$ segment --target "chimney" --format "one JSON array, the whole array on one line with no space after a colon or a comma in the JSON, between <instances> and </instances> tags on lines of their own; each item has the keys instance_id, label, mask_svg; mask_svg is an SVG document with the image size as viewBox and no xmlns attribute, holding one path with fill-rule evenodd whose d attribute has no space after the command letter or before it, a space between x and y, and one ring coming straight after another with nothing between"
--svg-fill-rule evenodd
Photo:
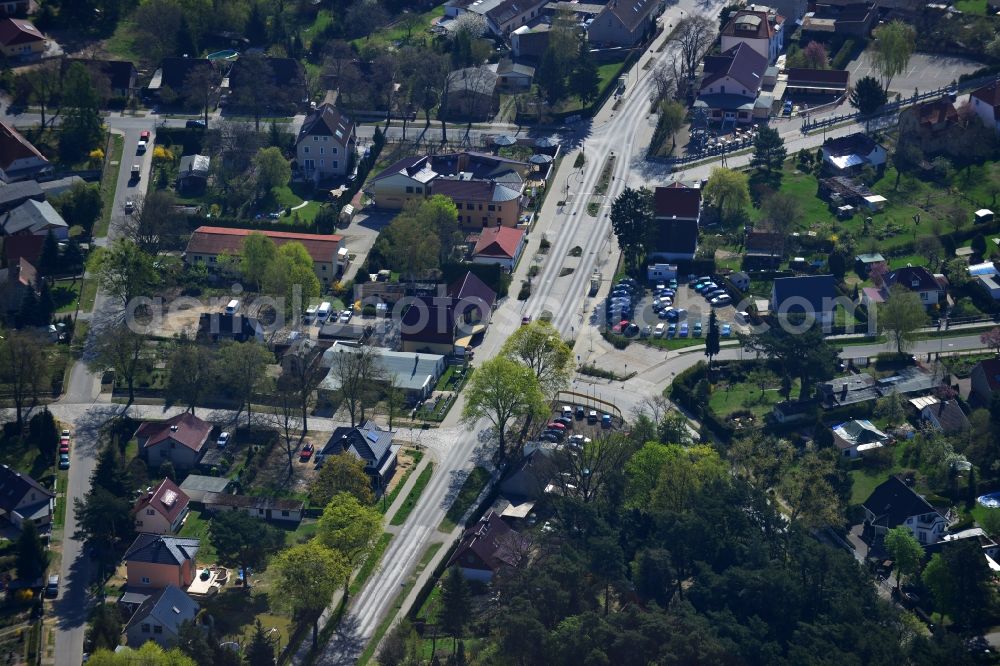
<instances>
[{"instance_id":1,"label":"chimney","mask_svg":"<svg viewBox=\"0 0 1000 666\"><path fill-rule=\"evenodd\" d=\"M175 432L178 430L178 426L176 425L171 425L170 428L171 432Z\"/></svg>"}]
</instances>

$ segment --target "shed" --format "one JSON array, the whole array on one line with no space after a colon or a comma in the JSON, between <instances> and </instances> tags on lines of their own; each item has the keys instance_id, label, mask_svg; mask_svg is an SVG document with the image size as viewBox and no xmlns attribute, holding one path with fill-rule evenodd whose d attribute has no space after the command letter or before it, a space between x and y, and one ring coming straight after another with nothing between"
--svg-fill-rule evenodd
<instances>
[{"instance_id":1,"label":"shed","mask_svg":"<svg viewBox=\"0 0 1000 666\"><path fill-rule=\"evenodd\" d=\"M207 496L212 498L217 494L226 492L231 482L229 478L194 474L189 474L180 485L180 489L189 497L192 503L203 504Z\"/></svg>"},{"instance_id":2,"label":"shed","mask_svg":"<svg viewBox=\"0 0 1000 666\"><path fill-rule=\"evenodd\" d=\"M975 211L974 215L974 219L976 223L981 223L992 222L994 219L994 214L991 210L983 208Z\"/></svg>"},{"instance_id":3,"label":"shed","mask_svg":"<svg viewBox=\"0 0 1000 666\"><path fill-rule=\"evenodd\" d=\"M881 211L887 202L886 198L880 195L870 195L863 198L865 207L872 211Z\"/></svg>"}]
</instances>

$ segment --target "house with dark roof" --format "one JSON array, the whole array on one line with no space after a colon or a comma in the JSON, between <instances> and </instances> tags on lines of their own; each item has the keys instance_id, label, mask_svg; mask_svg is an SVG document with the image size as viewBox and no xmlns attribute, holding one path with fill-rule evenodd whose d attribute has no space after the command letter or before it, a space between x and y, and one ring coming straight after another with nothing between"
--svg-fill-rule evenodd
<instances>
[{"instance_id":1,"label":"house with dark roof","mask_svg":"<svg viewBox=\"0 0 1000 666\"><path fill-rule=\"evenodd\" d=\"M761 269L776 268L784 258L784 238L780 233L760 231L747 232L744 246L745 250L743 260L743 266L748 269Z\"/></svg>"},{"instance_id":2,"label":"house with dark roof","mask_svg":"<svg viewBox=\"0 0 1000 666\"><path fill-rule=\"evenodd\" d=\"M200 313L197 335L198 339L213 342L232 340L238 342L245 342L251 340L258 342L263 342L265 338L265 328L257 318L241 314L213 312L215 313Z\"/></svg>"},{"instance_id":3,"label":"house with dark roof","mask_svg":"<svg viewBox=\"0 0 1000 666\"><path fill-rule=\"evenodd\" d=\"M23 258L33 265L38 264L44 245L47 236L21 234L14 236L6 236L2 240L4 255L4 264L8 266L14 266Z\"/></svg>"},{"instance_id":4,"label":"house with dark roof","mask_svg":"<svg viewBox=\"0 0 1000 666\"><path fill-rule=\"evenodd\" d=\"M127 586L139 589L162 589L172 584L184 590L190 586L197 574L196 557L200 544L199 539L147 533L140 533L130 546L123 557L126 568Z\"/></svg>"},{"instance_id":5,"label":"house with dark roof","mask_svg":"<svg viewBox=\"0 0 1000 666\"><path fill-rule=\"evenodd\" d=\"M30 199L40 202L45 200L45 194L37 181L33 180L27 180L0 186L0 212L6 212L24 203Z\"/></svg>"},{"instance_id":6,"label":"house with dark roof","mask_svg":"<svg viewBox=\"0 0 1000 666\"><path fill-rule=\"evenodd\" d=\"M750 46L741 42L718 55L706 56L703 62L703 75L695 107L704 109L713 121L745 124L753 121L757 99L768 64L767 58L758 53Z\"/></svg>"},{"instance_id":7,"label":"house with dark roof","mask_svg":"<svg viewBox=\"0 0 1000 666\"><path fill-rule=\"evenodd\" d=\"M3 464L0 468L0 516L19 530L25 521L30 521L39 526L50 525L55 502L55 493L43 487L29 475L17 471Z\"/></svg>"},{"instance_id":8,"label":"house with dark roof","mask_svg":"<svg viewBox=\"0 0 1000 666\"><path fill-rule=\"evenodd\" d=\"M38 273L34 265L23 256L16 259L13 263L9 263L7 268L0 269L0 306L7 312L17 311L21 306L30 289L37 293L39 289Z\"/></svg>"},{"instance_id":9,"label":"house with dark roof","mask_svg":"<svg viewBox=\"0 0 1000 666\"><path fill-rule=\"evenodd\" d=\"M879 485L862 505L865 512L865 533L879 540L891 529L901 526L906 527L920 544L933 544L940 540L947 530L948 521L941 513L897 476L891 476L886 481Z\"/></svg>"},{"instance_id":10,"label":"house with dark roof","mask_svg":"<svg viewBox=\"0 0 1000 666\"><path fill-rule=\"evenodd\" d=\"M502 0L497 3L493 3L485 12L485 16L489 30L498 36L505 37L513 30L524 25L529 21L540 15L543 7L547 4L548 0Z\"/></svg>"},{"instance_id":11,"label":"house with dark roof","mask_svg":"<svg viewBox=\"0 0 1000 666\"><path fill-rule=\"evenodd\" d=\"M836 296L835 281L832 275L777 277L773 284L770 306L771 313L779 318L812 320L821 325L829 325L833 323Z\"/></svg>"},{"instance_id":12,"label":"house with dark roof","mask_svg":"<svg viewBox=\"0 0 1000 666\"><path fill-rule=\"evenodd\" d=\"M382 493L395 472L398 452L401 445L394 442L393 433L388 430L383 430L372 421L368 421L359 427L337 427L321 451L322 456L349 454L365 462L365 472L370 477L373 490L378 494Z\"/></svg>"},{"instance_id":13,"label":"house with dark roof","mask_svg":"<svg viewBox=\"0 0 1000 666\"><path fill-rule=\"evenodd\" d=\"M146 89L151 95L158 96L162 95L165 90L169 90L169 95L179 96L183 95L188 79L196 72L210 72L217 75L218 71L212 62L204 58L182 57L167 57L162 60L161 65L154 73Z\"/></svg>"},{"instance_id":14,"label":"house with dark roof","mask_svg":"<svg viewBox=\"0 0 1000 666\"><path fill-rule=\"evenodd\" d=\"M204 193L210 172L210 157L206 155L193 154L182 156L179 164L176 185L177 191L187 196L192 196Z\"/></svg>"},{"instance_id":15,"label":"house with dark roof","mask_svg":"<svg viewBox=\"0 0 1000 666\"><path fill-rule=\"evenodd\" d=\"M880 430L867 420L854 419L837 425L832 428L834 444L844 457L851 458L858 458L869 452L883 447L890 442L889 436Z\"/></svg>"},{"instance_id":16,"label":"house with dark roof","mask_svg":"<svg viewBox=\"0 0 1000 666\"><path fill-rule=\"evenodd\" d=\"M349 117L342 113L332 104L324 103L307 116L299 132L296 142L296 160L299 170L308 178L319 181L349 174L356 159L357 144L355 124Z\"/></svg>"},{"instance_id":17,"label":"house with dark roof","mask_svg":"<svg viewBox=\"0 0 1000 666\"><path fill-rule=\"evenodd\" d=\"M52 167L47 158L15 129L0 120L0 180L6 183L30 179L52 171Z\"/></svg>"},{"instance_id":18,"label":"house with dark roof","mask_svg":"<svg viewBox=\"0 0 1000 666\"><path fill-rule=\"evenodd\" d=\"M29 198L19 205L5 212L0 215L0 234L7 236L26 234L45 236L51 231L58 240L67 240L69 225L49 202Z\"/></svg>"},{"instance_id":19,"label":"house with dark roof","mask_svg":"<svg viewBox=\"0 0 1000 666\"><path fill-rule=\"evenodd\" d=\"M954 103L947 97L919 103L901 110L899 114L899 130L901 139L915 143L926 156L943 153L956 157L962 144L956 140L965 129L959 121L958 111Z\"/></svg>"},{"instance_id":20,"label":"house with dark roof","mask_svg":"<svg viewBox=\"0 0 1000 666\"><path fill-rule=\"evenodd\" d=\"M655 188L653 197L654 219L652 236L646 253L650 261L685 261L693 259L697 250L698 228L701 210L701 189L689 187L678 181L668 186Z\"/></svg>"},{"instance_id":21,"label":"house with dark roof","mask_svg":"<svg viewBox=\"0 0 1000 666\"><path fill-rule=\"evenodd\" d=\"M662 10L662 0L610 0L605 7L590 23L587 29L587 38L590 43L599 46L633 47L640 43L655 30L656 18Z\"/></svg>"},{"instance_id":22,"label":"house with dark roof","mask_svg":"<svg viewBox=\"0 0 1000 666\"><path fill-rule=\"evenodd\" d=\"M270 522L291 523L297 524L302 520L304 508L304 502L300 500L259 496L253 496L223 493L205 493L202 498L202 503L206 512L215 513L226 511L243 511L252 517Z\"/></svg>"},{"instance_id":23,"label":"house with dark roof","mask_svg":"<svg viewBox=\"0 0 1000 666\"><path fill-rule=\"evenodd\" d=\"M859 132L846 136L827 139L822 146L822 158L825 166L834 173L839 174L849 173L867 166L880 170L885 167L887 160L887 154L885 148L865 133Z\"/></svg>"},{"instance_id":24,"label":"house with dark roof","mask_svg":"<svg viewBox=\"0 0 1000 666\"><path fill-rule=\"evenodd\" d=\"M526 241L526 234L524 229L499 226L483 229L474 247L471 257L473 263L498 265L508 272L512 272L520 257Z\"/></svg>"},{"instance_id":25,"label":"house with dark roof","mask_svg":"<svg viewBox=\"0 0 1000 666\"><path fill-rule=\"evenodd\" d=\"M48 47L48 39L37 27L28 20L12 18L5 18L0 21L0 50L7 59L24 61L40 58Z\"/></svg>"},{"instance_id":26,"label":"house with dark roof","mask_svg":"<svg viewBox=\"0 0 1000 666\"><path fill-rule=\"evenodd\" d=\"M496 293L473 273L469 272L448 286L444 295L418 297L403 314L400 326L400 335L402 350L408 352L425 352L449 356L463 351L472 344L473 337L484 332L489 323L496 300Z\"/></svg>"},{"instance_id":27,"label":"house with dark roof","mask_svg":"<svg viewBox=\"0 0 1000 666\"><path fill-rule=\"evenodd\" d=\"M500 226L515 227L519 219L522 198L519 190L511 188L499 182L488 180L453 178L437 178L431 185L431 194L445 196L454 201L458 212L458 224L465 229L481 229Z\"/></svg>"},{"instance_id":28,"label":"house with dark roof","mask_svg":"<svg viewBox=\"0 0 1000 666\"><path fill-rule=\"evenodd\" d=\"M1000 133L1000 82L995 81L973 91L970 95L971 107L986 127L990 128Z\"/></svg>"},{"instance_id":29,"label":"house with dark roof","mask_svg":"<svg viewBox=\"0 0 1000 666\"><path fill-rule=\"evenodd\" d=\"M182 590L174 585L168 585L143 601L128 621L123 630L127 645L133 648L139 648L147 642L152 641L167 649L175 646L178 642L181 624L186 621L194 622L200 606Z\"/></svg>"},{"instance_id":30,"label":"house with dark roof","mask_svg":"<svg viewBox=\"0 0 1000 666\"><path fill-rule=\"evenodd\" d=\"M981 361L974 366L971 375L971 397L975 398L980 406L988 407L991 403L994 391L1000 391L1000 359L987 359Z\"/></svg>"},{"instance_id":31,"label":"house with dark roof","mask_svg":"<svg viewBox=\"0 0 1000 666\"><path fill-rule=\"evenodd\" d=\"M908 265L900 268L886 275L884 282L886 290L890 290L897 285L917 294L925 307L935 305L946 299L945 279L943 275L939 278L933 274L925 267Z\"/></svg>"},{"instance_id":32,"label":"house with dark roof","mask_svg":"<svg viewBox=\"0 0 1000 666\"><path fill-rule=\"evenodd\" d=\"M475 66L452 71L447 77L446 90L442 97L442 107L448 117L464 119L485 119L492 116L499 104L499 92L496 87L500 76L486 66Z\"/></svg>"},{"instance_id":33,"label":"house with dark roof","mask_svg":"<svg viewBox=\"0 0 1000 666\"><path fill-rule=\"evenodd\" d=\"M543 448L537 448L523 456L511 466L500 483L499 488L504 495L513 498L523 498L536 500L542 497L550 480L557 471L549 451Z\"/></svg>"},{"instance_id":34,"label":"house with dark roof","mask_svg":"<svg viewBox=\"0 0 1000 666\"><path fill-rule=\"evenodd\" d=\"M195 467L203 454L205 446L212 429L212 425L190 413L186 412L163 421L147 421L142 423L135 433L140 455L147 463L151 469L155 469L168 460L178 470L189 470Z\"/></svg>"},{"instance_id":35,"label":"house with dark roof","mask_svg":"<svg viewBox=\"0 0 1000 666\"><path fill-rule=\"evenodd\" d=\"M457 565L464 576L470 580L489 582L498 571L519 566L527 561L529 544L527 537L517 533L506 524L497 513L490 511L477 523L465 531L457 548L447 563L447 567Z\"/></svg>"},{"instance_id":36,"label":"house with dark roof","mask_svg":"<svg viewBox=\"0 0 1000 666\"><path fill-rule=\"evenodd\" d=\"M778 55L783 48L784 28L785 19L774 11L758 11L750 9L737 11L731 15L729 20L720 32L721 50L726 51L741 43L746 44L758 53L767 59L768 63L774 63Z\"/></svg>"},{"instance_id":37,"label":"house with dark roof","mask_svg":"<svg viewBox=\"0 0 1000 666\"><path fill-rule=\"evenodd\" d=\"M922 422L926 423L935 429L947 435L966 431L971 428L971 423L958 402L954 400L946 400L925 406L920 413Z\"/></svg>"},{"instance_id":38,"label":"house with dark roof","mask_svg":"<svg viewBox=\"0 0 1000 666\"><path fill-rule=\"evenodd\" d=\"M791 93L803 95L831 95L840 96L848 93L850 74L847 70L799 68L788 68L784 71L787 76L786 87L786 93Z\"/></svg>"},{"instance_id":39,"label":"house with dark roof","mask_svg":"<svg viewBox=\"0 0 1000 666\"><path fill-rule=\"evenodd\" d=\"M206 496L210 493L217 494L226 493L232 483L230 479L226 477L209 476L197 474L188 474L178 488L190 498L190 502L196 504L203 504Z\"/></svg>"},{"instance_id":40,"label":"house with dark roof","mask_svg":"<svg viewBox=\"0 0 1000 666\"><path fill-rule=\"evenodd\" d=\"M112 96L124 100L130 99L138 90L138 72L132 61L68 58L63 61L63 67L68 67L75 63L80 63L90 70L92 76L100 76L107 82L108 88Z\"/></svg>"},{"instance_id":41,"label":"house with dark roof","mask_svg":"<svg viewBox=\"0 0 1000 666\"><path fill-rule=\"evenodd\" d=\"M189 511L190 498L169 478L165 478L156 489L149 487L139 498L132 510L136 531L159 534L168 534L178 532L182 526Z\"/></svg>"}]
</instances>

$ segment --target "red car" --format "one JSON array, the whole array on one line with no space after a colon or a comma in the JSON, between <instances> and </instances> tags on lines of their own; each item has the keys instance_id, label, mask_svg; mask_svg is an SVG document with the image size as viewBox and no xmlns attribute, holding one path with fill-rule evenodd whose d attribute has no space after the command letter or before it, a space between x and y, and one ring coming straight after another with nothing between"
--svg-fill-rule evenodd
<instances>
[{"instance_id":1,"label":"red car","mask_svg":"<svg viewBox=\"0 0 1000 666\"><path fill-rule=\"evenodd\" d=\"M140 139L145 141L148 143L149 140L151 135L150 136L150 131L146 130L143 130L140 135Z\"/></svg>"},{"instance_id":2,"label":"red car","mask_svg":"<svg viewBox=\"0 0 1000 666\"><path fill-rule=\"evenodd\" d=\"M60 454L67 454L71 451L70 450L68 442L65 442L60 444L59 451Z\"/></svg>"},{"instance_id":3,"label":"red car","mask_svg":"<svg viewBox=\"0 0 1000 666\"><path fill-rule=\"evenodd\" d=\"M546 427L549 429L559 430L561 431L566 429L566 426L564 424L552 421L548 423Z\"/></svg>"},{"instance_id":4,"label":"red car","mask_svg":"<svg viewBox=\"0 0 1000 666\"><path fill-rule=\"evenodd\" d=\"M300 452L300 459L303 461L308 461L311 457L314 451L314 446L310 443L306 443Z\"/></svg>"},{"instance_id":5,"label":"red car","mask_svg":"<svg viewBox=\"0 0 1000 666\"><path fill-rule=\"evenodd\" d=\"M621 333L631 322L628 320L622 320L611 328L615 332Z\"/></svg>"}]
</instances>

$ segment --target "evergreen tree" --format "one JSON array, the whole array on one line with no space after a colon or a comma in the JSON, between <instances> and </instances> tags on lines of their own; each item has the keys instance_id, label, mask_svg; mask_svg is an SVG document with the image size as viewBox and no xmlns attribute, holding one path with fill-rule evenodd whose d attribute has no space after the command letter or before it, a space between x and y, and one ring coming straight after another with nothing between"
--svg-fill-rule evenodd
<instances>
[{"instance_id":1,"label":"evergreen tree","mask_svg":"<svg viewBox=\"0 0 1000 666\"><path fill-rule=\"evenodd\" d=\"M82 269L84 260L82 252L78 244L74 242L69 242L66 246L62 259L62 263L64 270L73 272L74 274Z\"/></svg>"},{"instance_id":2,"label":"evergreen tree","mask_svg":"<svg viewBox=\"0 0 1000 666\"><path fill-rule=\"evenodd\" d=\"M251 7L251 11L247 20L245 31L246 36L250 44L256 46L260 46L265 44L267 39L267 29L266 20L262 13L259 2L255 2Z\"/></svg>"},{"instance_id":3,"label":"evergreen tree","mask_svg":"<svg viewBox=\"0 0 1000 666\"><path fill-rule=\"evenodd\" d=\"M705 354L709 359L709 365L711 366L712 359L719 353L721 348L720 343L720 333L716 311L713 309L710 314L708 329L706 335Z\"/></svg>"},{"instance_id":4,"label":"evergreen tree","mask_svg":"<svg viewBox=\"0 0 1000 666\"><path fill-rule=\"evenodd\" d=\"M975 505L977 494L977 481L975 467L970 467L967 482L967 490L966 505L967 509L971 509Z\"/></svg>"},{"instance_id":5,"label":"evergreen tree","mask_svg":"<svg viewBox=\"0 0 1000 666\"><path fill-rule=\"evenodd\" d=\"M587 47L587 43L583 42L580 47L579 54L570 78L570 88L581 100L585 106L598 96L600 80L598 69L594 59Z\"/></svg>"},{"instance_id":6,"label":"evergreen tree","mask_svg":"<svg viewBox=\"0 0 1000 666\"><path fill-rule=\"evenodd\" d=\"M103 135L102 119L100 113L100 101L90 73L81 63L73 63L66 72L63 89L63 105L66 109L59 136L59 150L61 159L65 162L74 163L83 159L89 151L98 145Z\"/></svg>"},{"instance_id":7,"label":"evergreen tree","mask_svg":"<svg viewBox=\"0 0 1000 666\"><path fill-rule=\"evenodd\" d=\"M551 47L545 51L536 73L536 81L545 95L545 99L550 105L554 105L564 98L566 94L566 74L564 70L562 57Z\"/></svg>"},{"instance_id":8,"label":"evergreen tree","mask_svg":"<svg viewBox=\"0 0 1000 666\"><path fill-rule=\"evenodd\" d=\"M41 577L48 564L48 553L38 534L37 528L32 520L25 520L22 525L21 533L18 539L15 565L19 579L27 581L34 581Z\"/></svg>"},{"instance_id":9,"label":"evergreen tree","mask_svg":"<svg viewBox=\"0 0 1000 666\"><path fill-rule=\"evenodd\" d=\"M39 326L48 326L55 311L56 307L47 281L42 281L36 311L35 323Z\"/></svg>"},{"instance_id":10,"label":"evergreen tree","mask_svg":"<svg viewBox=\"0 0 1000 666\"><path fill-rule=\"evenodd\" d=\"M58 242L51 230L47 234L43 245L37 268L40 275L49 278L59 272L60 268L60 256Z\"/></svg>"},{"instance_id":11,"label":"evergreen tree","mask_svg":"<svg viewBox=\"0 0 1000 666\"><path fill-rule=\"evenodd\" d=\"M259 618L255 623L255 629L251 641L247 647L245 658L247 666L273 666L275 662L275 651L273 642L264 631Z\"/></svg>"},{"instance_id":12,"label":"evergreen tree","mask_svg":"<svg viewBox=\"0 0 1000 666\"><path fill-rule=\"evenodd\" d=\"M119 610L115 604L102 603L94 609L87 635L87 641L92 651L103 649L113 650L119 645L122 631L122 620Z\"/></svg>"},{"instance_id":13,"label":"evergreen tree","mask_svg":"<svg viewBox=\"0 0 1000 666\"><path fill-rule=\"evenodd\" d=\"M460 570L457 566L452 566L442 582L441 600L442 604L438 618L443 629L453 636L453 652L458 639L463 633L470 620L471 610L471 596L468 584Z\"/></svg>"},{"instance_id":14,"label":"evergreen tree","mask_svg":"<svg viewBox=\"0 0 1000 666\"><path fill-rule=\"evenodd\" d=\"M175 55L179 57L197 58L199 53L193 32L190 25L187 20L186 16L182 13L176 36L176 50Z\"/></svg>"},{"instance_id":15,"label":"evergreen tree","mask_svg":"<svg viewBox=\"0 0 1000 666\"><path fill-rule=\"evenodd\" d=\"M99 455L97 464L92 477L92 484L100 487L112 494L121 497L127 496L133 487L127 471L123 466L121 458L114 446L105 446Z\"/></svg>"},{"instance_id":16,"label":"evergreen tree","mask_svg":"<svg viewBox=\"0 0 1000 666\"><path fill-rule=\"evenodd\" d=\"M25 293L21 303L17 319L19 326L33 326L37 318L38 308L38 299L36 294L34 288L28 288Z\"/></svg>"},{"instance_id":17,"label":"evergreen tree","mask_svg":"<svg viewBox=\"0 0 1000 666\"><path fill-rule=\"evenodd\" d=\"M750 166L769 172L780 171L787 154L783 139L776 129L766 126L761 126L754 140L754 150Z\"/></svg>"}]
</instances>

